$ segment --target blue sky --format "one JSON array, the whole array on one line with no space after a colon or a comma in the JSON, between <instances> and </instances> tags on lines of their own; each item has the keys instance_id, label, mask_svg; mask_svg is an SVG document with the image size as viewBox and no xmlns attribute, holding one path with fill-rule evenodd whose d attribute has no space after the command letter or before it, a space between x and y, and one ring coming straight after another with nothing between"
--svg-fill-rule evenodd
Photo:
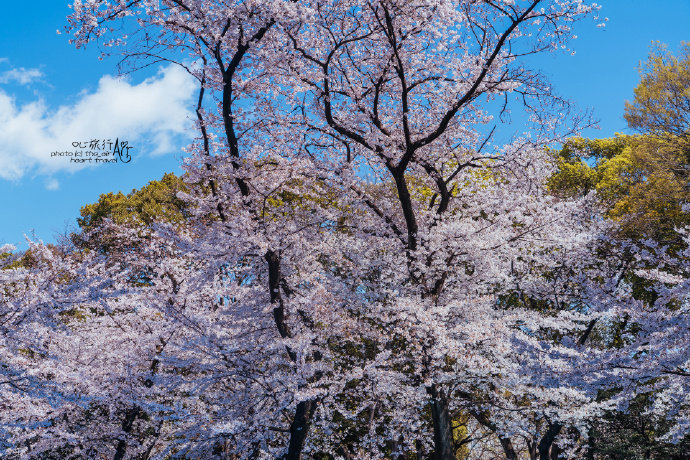
<instances>
[{"instance_id":1,"label":"blue sky","mask_svg":"<svg viewBox=\"0 0 690 460\"><path fill-rule=\"evenodd\" d=\"M120 80L115 79L117 58L97 59L100 53L96 47L78 50L67 43L68 36L57 34L70 10L63 0L33 0L29 9L18 2L6 2L0 20L0 233L0 245L10 243L22 248L25 234L52 243L57 235L73 228L81 206L96 201L101 193L131 190L159 178L166 172L180 172L181 148L191 140L183 129L193 107L194 85L184 74L173 69L152 68ZM536 66L549 77L557 91L583 109L592 107L602 129L584 132L588 137L605 137L627 130L622 116L624 100L632 98L632 92L638 81L637 65L646 58L652 40L665 41L674 52L682 40L690 41L690 0L601 0L600 16L609 18L605 28L597 28L594 21L581 22L574 31L579 37L572 43L576 55L562 54L545 56L536 60ZM73 150L70 143L94 139L113 140L128 141L133 161L72 170L67 159L50 156L51 152Z\"/></svg>"}]
</instances>

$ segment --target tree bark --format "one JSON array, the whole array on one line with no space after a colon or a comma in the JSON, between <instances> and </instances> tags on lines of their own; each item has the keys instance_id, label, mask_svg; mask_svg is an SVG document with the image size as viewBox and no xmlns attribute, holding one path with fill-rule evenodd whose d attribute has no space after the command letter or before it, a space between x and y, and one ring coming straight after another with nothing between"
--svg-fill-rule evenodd
<instances>
[{"instance_id":1,"label":"tree bark","mask_svg":"<svg viewBox=\"0 0 690 460\"><path fill-rule=\"evenodd\" d=\"M136 406L132 408L127 410L125 414L125 417L122 423L122 429L125 434L129 434L132 430L134 422L140 414L141 409ZM114 460L123 460L126 454L127 447L127 443L125 439L120 439L117 445Z\"/></svg>"},{"instance_id":2,"label":"tree bark","mask_svg":"<svg viewBox=\"0 0 690 460\"><path fill-rule=\"evenodd\" d=\"M515 451L510 438L500 437L499 439L507 460L518 460L518 457Z\"/></svg>"},{"instance_id":3,"label":"tree bark","mask_svg":"<svg viewBox=\"0 0 690 460\"><path fill-rule=\"evenodd\" d=\"M530 460L537 460L538 453L537 450L537 441L538 440L534 439L530 441L529 440L527 441L528 451L530 458Z\"/></svg>"},{"instance_id":4,"label":"tree bark","mask_svg":"<svg viewBox=\"0 0 690 460\"><path fill-rule=\"evenodd\" d=\"M290 439L287 453L284 457L285 460L300 460L308 432L317 404L316 400L308 400L298 403L293 421L290 427Z\"/></svg>"},{"instance_id":5,"label":"tree bark","mask_svg":"<svg viewBox=\"0 0 690 460\"><path fill-rule=\"evenodd\" d=\"M268 263L270 301L274 306L273 313L276 326L282 338L288 338L292 336L287 323L287 313L285 309L284 300L281 291L281 282L284 282L281 275L280 268L280 254L272 250L268 250L265 255L265 258ZM295 412L290 428L290 437L287 454L283 458L286 460L299 460L305 443L308 432L317 404L317 400L306 400L298 403ZM297 355L290 347L286 347L289 358L293 362L297 362Z\"/></svg>"},{"instance_id":6,"label":"tree bark","mask_svg":"<svg viewBox=\"0 0 690 460\"><path fill-rule=\"evenodd\" d=\"M447 399L443 391L438 389L435 384L427 388L427 392L431 398L431 408L434 433L434 451L433 460L456 460L452 434L452 423L448 408L448 404Z\"/></svg>"},{"instance_id":7,"label":"tree bark","mask_svg":"<svg viewBox=\"0 0 690 460\"><path fill-rule=\"evenodd\" d=\"M561 450L558 445L553 445L551 446L550 455L550 460L558 460L560 456Z\"/></svg>"},{"instance_id":8,"label":"tree bark","mask_svg":"<svg viewBox=\"0 0 690 460\"><path fill-rule=\"evenodd\" d=\"M551 448L555 439L562 429L563 425L559 423L549 424L549 428L540 441L538 446L539 456L539 460L552 460L551 453Z\"/></svg>"}]
</instances>

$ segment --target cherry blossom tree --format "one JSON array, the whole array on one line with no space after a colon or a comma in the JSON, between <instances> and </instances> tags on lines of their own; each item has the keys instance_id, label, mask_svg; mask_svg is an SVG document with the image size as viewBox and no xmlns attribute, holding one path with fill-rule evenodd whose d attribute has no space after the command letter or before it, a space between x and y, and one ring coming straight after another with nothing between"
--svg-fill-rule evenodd
<instances>
[{"instance_id":1,"label":"cherry blossom tree","mask_svg":"<svg viewBox=\"0 0 690 460\"><path fill-rule=\"evenodd\" d=\"M41 307L47 316L41 323L50 349L39 367L61 377L43 375L41 384L68 388L65 401L43 409L21 449L43 452L60 449L74 456L230 458L292 458L322 454L347 458L378 458L412 454L450 460L468 439L456 439L456 420L467 413L495 436L507 458L516 458L523 444L533 458L557 455L554 448L575 450L597 405L593 400L601 383L591 371L586 344L594 315L610 305L601 301L617 271L595 261L603 226L590 197L565 199L551 195L545 184L558 163L545 147L576 130L558 110L568 108L536 72L525 67L523 56L567 48L574 22L592 13L594 7L578 0L310 2L202 0L106 1L75 3L68 29L78 47L94 41L124 49L123 65L140 67L163 60L185 66L199 81L198 137L185 164L190 191L178 196L189 203L192 214L184 224L158 223L145 227L103 223L92 236L109 235L107 248L63 258L75 266L58 269L57 257L30 276L61 278L54 286L69 305L54 310L24 293L20 311ZM528 110L533 127L530 135L499 143L493 122L516 108ZM7 342L18 368L30 367ZM7 389L25 398L51 399Z\"/></svg>"},{"instance_id":2,"label":"cherry blossom tree","mask_svg":"<svg viewBox=\"0 0 690 460\"><path fill-rule=\"evenodd\" d=\"M410 361L430 367L432 348L451 349L446 338L435 337L433 330L447 332L455 322L462 324L464 317L449 317L447 310L463 291L496 295L482 298L488 308L474 312L471 317L490 317L501 283L516 267L498 269L502 246L518 241L524 243L543 225L554 225L560 218L523 225L525 234L504 234L502 240L496 228L510 228L515 215L509 212L530 201L520 194L520 184L528 186L534 200L540 179L524 175L510 186L497 180L510 194L489 200L471 187L461 187L462 182L488 186L475 176L483 170L502 178L499 169L505 167L518 177L529 162L537 162L546 174L549 160L539 160L538 146L554 139L537 134L537 139L487 153L489 140L481 136L481 126L492 119L482 99L503 98L499 111L506 109L514 93L536 117L544 134L558 118L549 118L543 104L558 101L538 75L522 67L519 57L566 45L571 22L591 10L580 2L563 2L542 7L541 2L482 2L452 3L382 2L358 7L343 2L327 9L316 5L283 26L296 56L276 64L288 78L296 79L301 85L288 85L287 95L303 114L317 152L324 144L331 148L323 156L331 161L340 152L339 166L347 169L347 176L337 167L324 168L338 172L339 188L354 190L354 196L392 236L386 245L403 258L388 261L388 265L408 268L388 279L394 283L388 288L398 293L392 309L396 314L413 308L425 311L442 310L419 321L426 330L418 336L411 325L402 336L418 338L419 351ZM445 459L454 455L449 399L451 391L435 373L445 366L449 355L439 353L437 367L420 373L416 387L425 387L433 421L435 455ZM495 289L485 291L474 256L483 251L452 244L467 239L491 242L487 253L495 270L484 281ZM360 178L363 169L376 180L395 183L393 192L380 201L368 196ZM468 221L486 214L506 216L503 225L484 222L494 232L484 236L480 227L466 234ZM412 189L416 186L427 192L427 202L423 207ZM457 266L462 265L473 275L467 280L458 279ZM545 216L545 209L522 211L521 215ZM473 207L471 195L483 197ZM512 282L505 282L503 289L514 289ZM557 246L568 240L561 234ZM433 329L433 317L442 321ZM405 298L409 306L396 305ZM482 368L479 362L467 367ZM390 315L379 311L374 317ZM517 253L504 259L518 259Z\"/></svg>"},{"instance_id":3,"label":"cherry blossom tree","mask_svg":"<svg viewBox=\"0 0 690 460\"><path fill-rule=\"evenodd\" d=\"M669 428L662 434L661 441L678 443L688 436L688 391L689 379L687 350L689 346L688 323L688 254L688 229L678 229L678 237L685 241L685 249L679 250L664 246L651 239L634 242L626 241L622 243L630 253L628 275L616 292L612 307L608 309L607 317L619 320L614 329L618 334L612 337L617 343L596 365L604 371L599 373L606 386L615 389L613 399L621 410L626 410L633 400L641 396L648 398L649 404L644 415L656 419L667 420Z\"/></svg>"}]
</instances>

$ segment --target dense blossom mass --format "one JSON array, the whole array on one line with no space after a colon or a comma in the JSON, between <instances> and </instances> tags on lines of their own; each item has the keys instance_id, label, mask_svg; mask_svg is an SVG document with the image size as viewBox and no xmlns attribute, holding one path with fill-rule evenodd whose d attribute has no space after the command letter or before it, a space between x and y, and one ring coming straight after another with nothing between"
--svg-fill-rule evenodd
<instances>
[{"instance_id":1,"label":"dense blossom mass","mask_svg":"<svg viewBox=\"0 0 690 460\"><path fill-rule=\"evenodd\" d=\"M573 458L586 455L593 421L609 410L622 410L640 394L650 399L649 412L668 420L665 439L678 443L689 432L688 264L687 233L675 229L686 244L671 249L652 240L631 241L620 236L596 193L557 193L552 179L564 166L553 147L584 125L535 70L526 67L525 56L568 49L575 21L596 16L597 5L577 0L379 0L373 1L75 0L67 29L78 47L94 42L125 55L121 64L130 70L162 61L177 63L198 80L197 139L188 149L183 183L167 177L157 186L175 189L167 199L150 191L112 197L89 209L70 245L55 247L35 243L22 255L6 247L0 260L1 450L6 458L234 458L435 458ZM528 113L526 134L507 139L502 121L511 111Z\"/></svg>"}]
</instances>

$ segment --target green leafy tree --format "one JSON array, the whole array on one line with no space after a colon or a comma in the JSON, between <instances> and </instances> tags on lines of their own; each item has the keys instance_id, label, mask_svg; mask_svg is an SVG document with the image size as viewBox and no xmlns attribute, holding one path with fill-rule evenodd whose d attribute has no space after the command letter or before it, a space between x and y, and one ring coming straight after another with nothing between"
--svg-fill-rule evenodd
<instances>
[{"instance_id":1,"label":"green leafy tree","mask_svg":"<svg viewBox=\"0 0 690 460\"><path fill-rule=\"evenodd\" d=\"M685 42L681 44L679 55L674 57L664 44L655 43L646 63L641 68L641 81L634 91L634 100L625 104L625 118L630 128L642 133L677 144L678 148L684 152L686 160L690 159L690 43Z\"/></svg>"},{"instance_id":2,"label":"green leafy tree","mask_svg":"<svg viewBox=\"0 0 690 460\"><path fill-rule=\"evenodd\" d=\"M593 140L580 138L572 139L565 144L561 151L559 172L551 178L550 185L554 193L569 196L596 191L609 218L619 223L619 237L637 240L650 237L661 243L676 246L681 244L674 229L690 224L690 215L683 210L688 200L687 174L682 173L688 164L680 154L675 143L647 135L630 136L618 135L612 138Z\"/></svg>"},{"instance_id":3,"label":"green leafy tree","mask_svg":"<svg viewBox=\"0 0 690 460\"><path fill-rule=\"evenodd\" d=\"M80 211L81 217L76 219L81 231L71 235L72 242L77 248L97 250L108 252L131 249L131 242L104 231L103 224L107 219L118 225L124 225L133 229L138 229L140 237L145 238L146 230L155 222L179 225L189 218L188 204L179 198L177 193L188 191L189 187L182 179L171 173L167 173L159 180L152 181L140 189L134 189L128 194L109 192L100 196L97 202L83 206Z\"/></svg>"},{"instance_id":4,"label":"green leafy tree","mask_svg":"<svg viewBox=\"0 0 690 460\"><path fill-rule=\"evenodd\" d=\"M117 224L134 224L149 225L155 221L162 221L176 223L183 222L188 215L186 203L177 197L178 192L187 190L187 186L181 178L171 173L167 173L158 181L152 181L140 189L135 189L126 195L121 192L102 194L97 202L83 206L80 211L81 217L76 220L83 231L88 231L96 227L106 218L110 219Z\"/></svg>"}]
</instances>

